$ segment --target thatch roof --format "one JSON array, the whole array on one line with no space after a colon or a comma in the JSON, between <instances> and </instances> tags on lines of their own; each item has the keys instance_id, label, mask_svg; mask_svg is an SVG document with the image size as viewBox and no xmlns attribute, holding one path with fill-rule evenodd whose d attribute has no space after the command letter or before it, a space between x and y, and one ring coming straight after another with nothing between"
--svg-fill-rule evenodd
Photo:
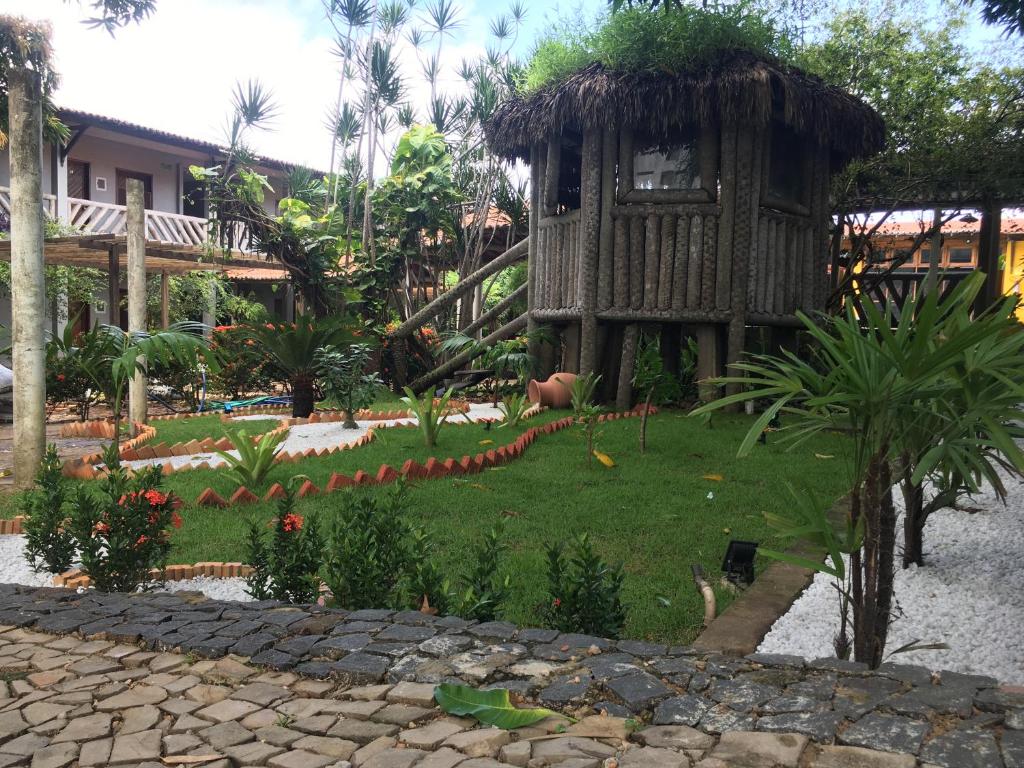
<instances>
[{"instance_id":1,"label":"thatch roof","mask_svg":"<svg viewBox=\"0 0 1024 768\"><path fill-rule=\"evenodd\" d=\"M743 52L736 52L703 69L679 73L653 72L615 72L595 62L559 83L524 97L513 98L501 105L484 129L491 148L502 157L528 159L530 145L560 134L597 128L622 127L640 129L654 138L669 138L683 128L747 122L765 126L775 117L802 134L848 158L876 153L884 145L884 124L874 109L848 93L802 71Z\"/></svg>"}]
</instances>

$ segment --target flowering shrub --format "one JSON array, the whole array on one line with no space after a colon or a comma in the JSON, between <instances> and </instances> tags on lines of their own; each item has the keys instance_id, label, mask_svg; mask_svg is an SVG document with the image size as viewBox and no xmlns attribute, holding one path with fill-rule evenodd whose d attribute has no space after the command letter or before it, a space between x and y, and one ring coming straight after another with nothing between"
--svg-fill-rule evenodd
<instances>
[{"instance_id":1,"label":"flowering shrub","mask_svg":"<svg viewBox=\"0 0 1024 768\"><path fill-rule=\"evenodd\" d=\"M549 593L549 600L539 611L546 626L565 632L577 632L611 638L617 637L625 623L626 613L621 601L621 593L624 577L622 565L610 566L595 552L588 536L582 533L572 541L572 554L567 558L563 542L547 546Z\"/></svg>"},{"instance_id":2,"label":"flowering shrub","mask_svg":"<svg viewBox=\"0 0 1024 768\"><path fill-rule=\"evenodd\" d=\"M130 477L119 461L116 445L111 445L104 454L104 461L109 471L101 481L99 493L91 493L83 489L75 500L68 526L77 543L83 571L91 577L94 586L101 591L133 592L150 582L150 569L164 567L170 547L170 528L181 528L181 519L174 509L174 496L160 491L162 476L160 467L149 467Z\"/></svg>"},{"instance_id":3,"label":"flowering shrub","mask_svg":"<svg viewBox=\"0 0 1024 768\"><path fill-rule=\"evenodd\" d=\"M25 557L36 572L61 573L69 569L74 562L76 551L76 541L66 525L71 502L69 484L62 474L62 464L55 445L48 446L36 478L36 488L26 495L20 509L25 518L23 528L26 539L25 546Z\"/></svg>"},{"instance_id":4,"label":"flowering shrub","mask_svg":"<svg viewBox=\"0 0 1024 768\"><path fill-rule=\"evenodd\" d=\"M218 359L221 368L211 376L212 388L234 399L239 399L242 395L253 392L264 392L268 391L276 375L270 357L263 352L252 337L249 327L242 325L224 325L213 328L210 347Z\"/></svg>"},{"instance_id":5,"label":"flowering shrub","mask_svg":"<svg viewBox=\"0 0 1024 768\"><path fill-rule=\"evenodd\" d=\"M298 475L289 483L284 496L278 501L278 515L270 524L274 529L268 545L265 526L255 520L250 524L247 559L253 570L247 578L247 593L257 600L274 599L294 604L315 602L319 594L320 579L318 573L322 556L322 545L314 518L305 519L294 511L296 502L296 485L304 478Z\"/></svg>"}]
</instances>

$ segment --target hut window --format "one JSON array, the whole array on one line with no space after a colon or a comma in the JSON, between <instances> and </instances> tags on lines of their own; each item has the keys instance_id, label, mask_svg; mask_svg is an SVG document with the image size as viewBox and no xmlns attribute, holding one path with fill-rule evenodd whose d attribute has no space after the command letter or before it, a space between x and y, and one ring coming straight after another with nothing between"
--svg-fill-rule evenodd
<instances>
[{"instance_id":1,"label":"hut window","mask_svg":"<svg viewBox=\"0 0 1024 768\"><path fill-rule=\"evenodd\" d=\"M660 146L656 143L640 143L636 146L633 161L633 188L637 190L688 190L699 189L701 185L697 155L696 139L691 138L672 146Z\"/></svg>"},{"instance_id":2,"label":"hut window","mask_svg":"<svg viewBox=\"0 0 1024 768\"><path fill-rule=\"evenodd\" d=\"M949 257L949 263L962 265L965 264L971 264L973 260L973 249L970 247L952 247L948 249Z\"/></svg>"},{"instance_id":3,"label":"hut window","mask_svg":"<svg viewBox=\"0 0 1024 768\"><path fill-rule=\"evenodd\" d=\"M775 125L772 131L767 187L768 197L782 201L801 204L805 203L807 183L807 156L803 150L805 143L791 130L780 125Z\"/></svg>"}]
</instances>

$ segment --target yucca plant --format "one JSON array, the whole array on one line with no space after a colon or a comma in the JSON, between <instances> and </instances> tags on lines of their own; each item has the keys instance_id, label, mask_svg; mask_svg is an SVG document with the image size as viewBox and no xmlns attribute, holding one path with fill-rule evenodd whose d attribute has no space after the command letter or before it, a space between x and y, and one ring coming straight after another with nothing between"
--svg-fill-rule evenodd
<instances>
[{"instance_id":1,"label":"yucca plant","mask_svg":"<svg viewBox=\"0 0 1024 768\"><path fill-rule=\"evenodd\" d=\"M261 485L272 468L279 448L287 436L287 430L267 432L255 440L243 429L227 430L227 435L239 456L220 450L215 451L229 466L228 472L241 484L255 490Z\"/></svg>"},{"instance_id":2,"label":"yucca plant","mask_svg":"<svg viewBox=\"0 0 1024 768\"><path fill-rule=\"evenodd\" d=\"M447 409L448 403L455 391L451 388L447 389L436 402L432 392L428 391L418 398L408 386L404 388L406 396L400 399L416 416L419 428L424 438L426 447L431 448L436 447L438 435L448 416Z\"/></svg>"},{"instance_id":3,"label":"yucca plant","mask_svg":"<svg viewBox=\"0 0 1024 768\"><path fill-rule=\"evenodd\" d=\"M576 418L580 419L588 407L592 404L596 388L601 379L600 375L590 373L576 378L571 385L567 385L563 382L558 382L570 389L571 403Z\"/></svg>"},{"instance_id":4,"label":"yucca plant","mask_svg":"<svg viewBox=\"0 0 1024 768\"><path fill-rule=\"evenodd\" d=\"M518 425L530 407L530 402L525 394L519 393L506 396L500 405L498 406L504 415L504 419L500 427L513 427Z\"/></svg>"},{"instance_id":5,"label":"yucca plant","mask_svg":"<svg viewBox=\"0 0 1024 768\"><path fill-rule=\"evenodd\" d=\"M901 482L909 492L936 475L975 489L983 479L997 480L997 465L1024 471L1024 456L1014 439L1022 436L1016 405L1024 399L1024 337L1013 315L1015 300L1010 298L975 316L971 312L985 276L975 272L943 299L934 290L908 299L896 321L891 303L882 311L867 301L860 316L850 304L843 314L817 322L797 313L815 346L812 355L754 356L732 367L744 375L718 379L716 383L740 385L742 391L693 410L694 416L751 399L767 399L770 405L753 424L739 450L747 455L766 426L782 412L787 413L783 434L797 443L828 429L849 435L851 449L845 454L851 492L848 525L865 530L863 545L850 554L854 658L876 668L882 661L893 604L896 525L893 485ZM918 429L927 422L932 430L925 441Z\"/></svg>"}]
</instances>

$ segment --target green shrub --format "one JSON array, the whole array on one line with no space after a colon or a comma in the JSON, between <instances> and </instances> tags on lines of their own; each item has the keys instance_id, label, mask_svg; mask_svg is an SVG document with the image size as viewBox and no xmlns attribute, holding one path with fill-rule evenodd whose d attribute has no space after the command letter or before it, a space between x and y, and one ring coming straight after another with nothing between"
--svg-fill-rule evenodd
<instances>
[{"instance_id":1,"label":"green shrub","mask_svg":"<svg viewBox=\"0 0 1024 768\"><path fill-rule=\"evenodd\" d=\"M236 400L245 395L255 392L265 393L269 391L273 382L278 376L270 359L252 339L247 327L243 325L216 326L212 331L210 348L214 353L220 364L218 370L210 376L209 382L212 389Z\"/></svg>"},{"instance_id":2,"label":"green shrub","mask_svg":"<svg viewBox=\"0 0 1024 768\"><path fill-rule=\"evenodd\" d=\"M332 521L327 531L323 570L324 580L332 592L334 604L345 609L392 607L407 608L408 600L403 588L412 561L415 530L408 520L408 497L403 484L396 484L374 495L361 490L346 494L342 508Z\"/></svg>"},{"instance_id":3,"label":"green shrub","mask_svg":"<svg viewBox=\"0 0 1024 768\"><path fill-rule=\"evenodd\" d=\"M62 476L62 463L58 455L56 445L48 446L35 481L36 487L26 495L20 511L25 517L23 528L25 536L25 556L36 572L62 573L70 568L74 562L77 548L75 538L68 529L68 518L73 501L70 497L69 482Z\"/></svg>"},{"instance_id":4,"label":"green shrub","mask_svg":"<svg viewBox=\"0 0 1024 768\"><path fill-rule=\"evenodd\" d=\"M593 399L597 386L602 376L591 373L586 375L578 376L569 386L571 398L571 404L575 415L577 419L581 418L588 407L592 405ZM561 382L563 386L568 386Z\"/></svg>"},{"instance_id":5,"label":"green shrub","mask_svg":"<svg viewBox=\"0 0 1024 768\"><path fill-rule=\"evenodd\" d=\"M322 557L322 543L315 517L304 518L295 512L297 483L304 478L298 476L286 485L284 496L278 501L278 513L272 522L273 530L271 541L267 543L265 530L260 521L251 522L247 541L248 549L247 558L254 571L246 578L248 594L258 600L271 598L293 604L306 604L315 602L319 594L320 583L319 570Z\"/></svg>"},{"instance_id":6,"label":"green shrub","mask_svg":"<svg viewBox=\"0 0 1024 768\"><path fill-rule=\"evenodd\" d=\"M150 569L165 567L170 546L170 527L180 527L181 520L173 509L174 497L159 491L163 477L159 466L147 467L130 476L120 464L117 447L114 443L105 452L106 475L99 482L99 493L92 493L83 489L74 502L68 527L78 544L83 571L90 576L96 589L100 591L133 592L151 582Z\"/></svg>"},{"instance_id":7,"label":"green shrub","mask_svg":"<svg viewBox=\"0 0 1024 768\"><path fill-rule=\"evenodd\" d=\"M624 576L622 565L610 566L595 552L588 535L582 534L573 539L571 556L567 556L563 542L547 546L549 592L550 600L540 611L542 619L547 626L565 632L577 632L612 638L617 637L625 624L626 612L620 599Z\"/></svg>"},{"instance_id":8,"label":"green shrub","mask_svg":"<svg viewBox=\"0 0 1024 768\"><path fill-rule=\"evenodd\" d=\"M202 380L201 361L198 354L180 357L171 358L155 361L148 367L148 373L152 383L160 384L169 388L175 394L181 396L189 412L196 412L199 408L202 391Z\"/></svg>"},{"instance_id":9,"label":"green shrub","mask_svg":"<svg viewBox=\"0 0 1024 768\"><path fill-rule=\"evenodd\" d=\"M249 486L252 491L260 486L273 467L278 448L286 438L287 430L267 432L254 441L243 428L236 430L226 430L228 438L240 456L235 456L225 451L216 450L217 454L225 460L229 467L226 471L241 485Z\"/></svg>"},{"instance_id":10,"label":"green shrub","mask_svg":"<svg viewBox=\"0 0 1024 768\"><path fill-rule=\"evenodd\" d=\"M500 618L503 606L510 594L510 576L500 574L502 557L508 547L504 539L504 527L500 524L488 532L472 553L472 569L464 580L464 587L456 612L463 618L481 621L490 621Z\"/></svg>"},{"instance_id":11,"label":"green shrub","mask_svg":"<svg viewBox=\"0 0 1024 768\"><path fill-rule=\"evenodd\" d=\"M345 410L346 418L343 426L347 428L358 428L355 418L356 412L373 404L379 389L383 386L383 382L377 372L367 372L371 359L371 347L366 344L353 344L346 347L327 346L316 351L316 359L321 371L322 383L325 398L329 399Z\"/></svg>"},{"instance_id":12,"label":"green shrub","mask_svg":"<svg viewBox=\"0 0 1024 768\"><path fill-rule=\"evenodd\" d=\"M722 57L740 51L787 61L793 58L795 48L791 39L775 25L771 18L748 4L740 3L721 8L708 8L683 4L668 13L641 8L631 8L607 15L589 30L573 26L548 37L537 46L522 78L521 86L524 91L531 92L559 82L591 63L598 62L610 69L628 72L656 71L678 72L713 64Z\"/></svg>"}]
</instances>

